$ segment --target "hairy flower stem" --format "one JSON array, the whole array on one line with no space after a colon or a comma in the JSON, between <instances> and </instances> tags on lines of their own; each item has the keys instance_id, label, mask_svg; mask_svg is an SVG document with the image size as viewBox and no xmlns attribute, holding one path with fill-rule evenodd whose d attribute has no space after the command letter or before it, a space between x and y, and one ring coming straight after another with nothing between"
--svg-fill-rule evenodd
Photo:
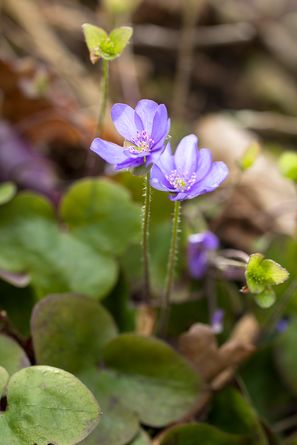
<instances>
[{"instance_id":1,"label":"hairy flower stem","mask_svg":"<svg viewBox=\"0 0 297 445\"><path fill-rule=\"evenodd\" d=\"M143 213L142 236L143 262L144 278L143 292L144 296L144 301L149 304L151 299L150 280L149 259L149 250L148 246L149 236L149 221L150 217L151 195L151 189L149 181L150 177L149 173L145 176L144 187L144 198Z\"/></svg>"},{"instance_id":2,"label":"hairy flower stem","mask_svg":"<svg viewBox=\"0 0 297 445\"><path fill-rule=\"evenodd\" d=\"M109 62L103 58L102 63L102 69L101 92L102 92L100 109L99 114L96 131L96 136L101 136L107 106L107 102L109 87Z\"/></svg>"},{"instance_id":3,"label":"hairy flower stem","mask_svg":"<svg viewBox=\"0 0 297 445\"><path fill-rule=\"evenodd\" d=\"M163 338L166 334L167 329L169 320L170 304L170 298L174 280L174 273L177 255L178 234L179 228L180 217L181 201L175 201L173 217L172 226L171 244L169 253L167 274L165 291L161 302L159 324L158 334Z\"/></svg>"}]
</instances>

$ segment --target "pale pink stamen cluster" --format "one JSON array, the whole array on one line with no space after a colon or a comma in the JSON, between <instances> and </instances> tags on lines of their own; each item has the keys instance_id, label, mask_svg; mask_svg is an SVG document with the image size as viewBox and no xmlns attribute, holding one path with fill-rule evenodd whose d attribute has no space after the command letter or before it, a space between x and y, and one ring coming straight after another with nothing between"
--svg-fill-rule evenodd
<instances>
[{"instance_id":1,"label":"pale pink stamen cluster","mask_svg":"<svg viewBox=\"0 0 297 445\"><path fill-rule=\"evenodd\" d=\"M166 175L166 178L170 184L174 187L175 190L180 192L189 191L191 188L195 183L197 179L197 177L196 173L191 173L193 174L189 177L186 173L185 175L180 175L177 170L173 170L169 175Z\"/></svg>"},{"instance_id":2,"label":"pale pink stamen cluster","mask_svg":"<svg viewBox=\"0 0 297 445\"><path fill-rule=\"evenodd\" d=\"M144 131L137 131L137 133L136 137L131 139L131 141L130 142L134 145L129 146L129 151L132 153L144 153L142 152L149 153L150 149L154 143L154 141L147 132L148 131L142 130Z\"/></svg>"}]
</instances>

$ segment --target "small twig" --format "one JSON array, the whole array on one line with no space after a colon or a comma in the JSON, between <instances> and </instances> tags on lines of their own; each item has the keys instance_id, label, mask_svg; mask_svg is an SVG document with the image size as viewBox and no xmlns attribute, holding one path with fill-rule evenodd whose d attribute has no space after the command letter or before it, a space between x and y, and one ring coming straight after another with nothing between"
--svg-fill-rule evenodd
<instances>
[{"instance_id":1,"label":"small twig","mask_svg":"<svg viewBox=\"0 0 297 445\"><path fill-rule=\"evenodd\" d=\"M87 106L91 106L95 103L98 89L93 81L89 76L87 71L74 54L72 54L60 40L53 30L48 24L44 18L42 11L38 3L32 0L3 0L3 7L23 28L26 34L30 39L38 54L52 66L54 71L62 78L67 79L68 84L70 85L83 105Z\"/></svg>"},{"instance_id":2,"label":"small twig","mask_svg":"<svg viewBox=\"0 0 297 445\"><path fill-rule=\"evenodd\" d=\"M294 415L284 419L276 423L272 426L273 431L277 433L281 433L292 428L297 426L297 416L295 413Z\"/></svg>"},{"instance_id":3,"label":"small twig","mask_svg":"<svg viewBox=\"0 0 297 445\"><path fill-rule=\"evenodd\" d=\"M297 118L294 116L289 116L283 115L279 113L273 112L263 112L248 110L243 110L235 113L236 118L247 128L255 131L268 133L273 134L281 134L286 136L290 136L297 137Z\"/></svg>"},{"instance_id":4,"label":"small twig","mask_svg":"<svg viewBox=\"0 0 297 445\"><path fill-rule=\"evenodd\" d=\"M231 45L241 43L247 43L254 39L256 35L256 30L253 25L245 22L240 22L235 24L228 24L209 26L201 26L197 29L195 31L193 42L194 48L200 48L212 46L218 46ZM160 48L175 51L179 43L180 36L178 32L174 30L155 25L138 25L134 27L134 36L133 40L135 45L142 46L146 46Z\"/></svg>"},{"instance_id":5,"label":"small twig","mask_svg":"<svg viewBox=\"0 0 297 445\"><path fill-rule=\"evenodd\" d=\"M192 70L194 45L195 29L196 21L200 7L201 0L199 0L195 8L189 8L187 2L183 2L183 23L179 41L175 84L173 90L174 91L172 108L174 116L178 118L183 117L189 91Z\"/></svg>"}]
</instances>

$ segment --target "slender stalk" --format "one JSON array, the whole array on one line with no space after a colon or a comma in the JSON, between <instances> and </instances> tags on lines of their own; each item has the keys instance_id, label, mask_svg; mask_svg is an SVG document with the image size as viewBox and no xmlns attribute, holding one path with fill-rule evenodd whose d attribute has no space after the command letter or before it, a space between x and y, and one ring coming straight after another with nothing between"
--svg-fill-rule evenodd
<instances>
[{"instance_id":1,"label":"slender stalk","mask_svg":"<svg viewBox=\"0 0 297 445\"><path fill-rule=\"evenodd\" d=\"M109 62L103 59L102 62L102 75L100 87L101 93L101 98L100 105L99 114L96 127L95 136L97 137L101 136L107 107L107 103L109 88ZM99 172L97 172L96 156L89 150L86 163L86 173L92 176Z\"/></svg>"},{"instance_id":2,"label":"slender stalk","mask_svg":"<svg viewBox=\"0 0 297 445\"><path fill-rule=\"evenodd\" d=\"M109 87L109 62L103 58L102 63L102 70L101 91L102 92L101 101L99 115L97 123L96 134L97 136L101 136L107 106L107 102Z\"/></svg>"},{"instance_id":3,"label":"slender stalk","mask_svg":"<svg viewBox=\"0 0 297 445\"><path fill-rule=\"evenodd\" d=\"M143 262L144 274L144 283L143 287L144 301L149 303L151 298L150 281L149 258L149 250L148 246L149 236L149 221L150 217L151 195L151 189L149 181L150 176L148 172L145 177L144 186L144 198L143 213L142 236Z\"/></svg>"},{"instance_id":4,"label":"slender stalk","mask_svg":"<svg viewBox=\"0 0 297 445\"><path fill-rule=\"evenodd\" d=\"M170 301L171 292L173 287L174 277L174 271L176 262L177 254L178 235L180 218L180 213L181 205L180 201L175 201L173 217L171 242L169 254L167 274L166 285L162 300L161 301L160 313L159 324L159 334L163 337L166 333L169 319Z\"/></svg>"}]
</instances>

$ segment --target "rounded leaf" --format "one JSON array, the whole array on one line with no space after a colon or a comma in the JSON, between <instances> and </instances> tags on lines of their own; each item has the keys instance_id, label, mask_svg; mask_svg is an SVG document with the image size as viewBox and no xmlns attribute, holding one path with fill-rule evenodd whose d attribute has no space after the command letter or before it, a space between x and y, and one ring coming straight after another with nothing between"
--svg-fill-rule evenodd
<instances>
[{"instance_id":1,"label":"rounded leaf","mask_svg":"<svg viewBox=\"0 0 297 445\"><path fill-rule=\"evenodd\" d=\"M101 179L84 179L75 183L68 191L64 197L60 209L62 217L67 223L72 233L78 238L83 240L101 252L104 251L116 255L121 253L128 247L129 243L139 238L141 223L140 207L132 202L129 192L123 187L109 180Z\"/></svg>"},{"instance_id":2,"label":"rounded leaf","mask_svg":"<svg viewBox=\"0 0 297 445\"><path fill-rule=\"evenodd\" d=\"M26 272L30 275L32 286L39 297L52 293L71 292L81 293L97 298L105 296L111 289L115 283L117 276L117 265L114 259L94 249L93 245L89 245L85 242L59 227L51 205L46 199L32 193L22 193L6 205L0 207L0 268L12 272Z\"/></svg>"},{"instance_id":3,"label":"rounded leaf","mask_svg":"<svg viewBox=\"0 0 297 445\"><path fill-rule=\"evenodd\" d=\"M3 394L7 383L9 379L9 375L5 368L4 368L0 366L0 399Z\"/></svg>"},{"instance_id":4,"label":"rounded leaf","mask_svg":"<svg viewBox=\"0 0 297 445\"><path fill-rule=\"evenodd\" d=\"M260 420L257 413L252 406L242 395L238 390L232 387L228 387L217 393L214 398L211 411L209 417L209 421L217 427L229 433L234 434L242 435L248 439L248 445L266 445L267 442L265 436Z\"/></svg>"},{"instance_id":5,"label":"rounded leaf","mask_svg":"<svg viewBox=\"0 0 297 445\"><path fill-rule=\"evenodd\" d=\"M145 431L141 429L139 433L136 436L129 444L130 445L151 445L151 441L149 436Z\"/></svg>"},{"instance_id":6,"label":"rounded leaf","mask_svg":"<svg viewBox=\"0 0 297 445\"><path fill-rule=\"evenodd\" d=\"M35 354L38 363L50 365L61 368L73 373L77 373L83 369L90 367L98 363L103 346L117 334L117 329L109 313L96 301L86 297L68 294L70 295L55 295L45 298L36 305L33 312L31 322L31 329Z\"/></svg>"},{"instance_id":7,"label":"rounded leaf","mask_svg":"<svg viewBox=\"0 0 297 445\"><path fill-rule=\"evenodd\" d=\"M0 338L0 366L4 367L10 375L23 368L30 366L29 360L25 352L19 345L16 341L9 337L1 333Z\"/></svg>"},{"instance_id":8,"label":"rounded leaf","mask_svg":"<svg viewBox=\"0 0 297 445\"><path fill-rule=\"evenodd\" d=\"M265 309L269 308L275 303L276 299L276 295L273 289L269 288L266 288L265 290L260 293L255 295L255 300L260 307Z\"/></svg>"},{"instance_id":9,"label":"rounded leaf","mask_svg":"<svg viewBox=\"0 0 297 445\"><path fill-rule=\"evenodd\" d=\"M246 438L226 433L210 425L195 423L188 423L190 424L181 425L171 428L163 437L159 445L222 445L250 445Z\"/></svg>"},{"instance_id":10,"label":"rounded leaf","mask_svg":"<svg viewBox=\"0 0 297 445\"><path fill-rule=\"evenodd\" d=\"M26 445L31 444L46 445L50 444L73 445L84 439L94 428L98 423L100 412L98 404L90 391L75 377L67 372L58 369L45 366L37 366L24 369L14 374L10 379L7 386L7 403L8 409L0 414L1 445Z\"/></svg>"},{"instance_id":11,"label":"rounded leaf","mask_svg":"<svg viewBox=\"0 0 297 445\"><path fill-rule=\"evenodd\" d=\"M105 366L114 378L114 386L117 390L118 396L126 405L139 414L141 420L144 424L156 427L160 427L178 420L189 412L197 400L201 386L200 379L189 363L164 342L156 339L132 334L122 334L107 344L103 352L103 358Z\"/></svg>"},{"instance_id":12,"label":"rounded leaf","mask_svg":"<svg viewBox=\"0 0 297 445\"><path fill-rule=\"evenodd\" d=\"M8 202L15 196L17 189L15 184L11 182L6 182L1 184L0 185L0 205L4 204Z\"/></svg>"},{"instance_id":13,"label":"rounded leaf","mask_svg":"<svg viewBox=\"0 0 297 445\"><path fill-rule=\"evenodd\" d=\"M81 379L98 399L102 410L104 414L100 423L90 435L83 441L82 445L123 445L128 443L136 435L139 430L139 419L136 413L123 403L116 387L114 376L109 373L104 371L99 372L94 368L84 371L80 376Z\"/></svg>"}]
</instances>

